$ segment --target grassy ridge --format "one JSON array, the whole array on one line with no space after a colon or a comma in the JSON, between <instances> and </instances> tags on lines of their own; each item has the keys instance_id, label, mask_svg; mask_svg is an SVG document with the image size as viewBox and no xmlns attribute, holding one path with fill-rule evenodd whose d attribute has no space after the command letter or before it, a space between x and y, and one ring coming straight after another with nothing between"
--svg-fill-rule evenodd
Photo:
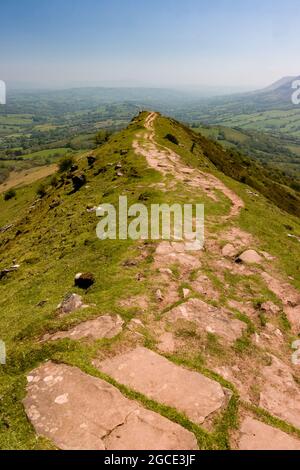
<instances>
[{"instance_id":1,"label":"grassy ridge","mask_svg":"<svg viewBox=\"0 0 300 470\"><path fill-rule=\"evenodd\" d=\"M154 295L150 277L153 258L147 243L142 247L147 256L141 257L141 243L132 241L100 241L96 236L97 216L86 209L106 202L116 204L120 195L128 195L129 204L143 201L147 204L163 202L190 202L191 195L180 182L169 193L161 192L155 184L161 182L161 175L148 167L144 158L133 153L132 144L137 132L141 132L146 114L142 114L125 130L111 137L107 143L95 151L97 159L94 168L89 168L86 158L79 159L78 173L86 176L87 184L76 193L71 193L72 185L66 175L58 176L58 185L51 187L51 178L46 179L47 195L33 206L39 182L17 190L17 198L6 202L0 200L0 226L13 224L12 228L0 235L0 270L10 266L15 259L21 268L0 281L0 338L7 343L8 357L7 365L0 370L0 449L38 449L53 448L52 444L43 439L38 439L26 417L21 401L25 393L26 373L42 362L50 359L75 365L92 374L98 375L91 365L91 360L98 352L113 349L121 339L98 341L91 345L65 340L49 344L38 343L42 334L68 328L85 320L104 314L120 314L126 323L137 314L137 309L120 307L120 299L136 295L146 295L151 299ZM282 211L262 197L252 197L247 191L248 187L218 171L213 161L215 152L222 152L215 144L201 138L176 122L159 116L156 122L156 131L158 142L175 150L187 164L215 174L242 197L246 206L236 223L260 238L262 248L277 256L279 267L289 275L294 276L296 284L300 287L299 248L295 241L287 237L287 226L292 226L294 233L300 233L299 219ZM217 423L215 433L211 434L192 424L183 416L123 387L122 392L179 423L195 433L202 448L229 448L228 432L236 426L238 397L230 384L221 383L232 390L234 394L228 408ZM208 220L213 221L216 232L225 228L218 220L231 209L229 201L221 194L219 204L205 197L200 188L193 196L193 202L204 202ZM84 303L89 304L89 308L77 311L64 318L57 318L56 307L69 292L76 292L84 296ZM74 287L74 274L84 271L94 272L97 283L84 294ZM213 375L195 360L188 363L186 358L169 358L221 381L220 377ZM180 145L172 144L163 138L169 133L175 135ZM153 347L150 336L146 335L147 347ZM140 281L136 278L141 272L144 276ZM120 163L123 176L118 176ZM46 303L39 307L41 300Z\"/></svg>"}]
</instances>

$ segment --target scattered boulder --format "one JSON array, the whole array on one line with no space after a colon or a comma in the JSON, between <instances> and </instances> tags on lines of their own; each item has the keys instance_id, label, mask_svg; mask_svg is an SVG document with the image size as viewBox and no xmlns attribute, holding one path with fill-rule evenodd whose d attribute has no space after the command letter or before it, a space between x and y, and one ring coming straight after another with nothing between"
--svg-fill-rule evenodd
<instances>
[{"instance_id":1,"label":"scattered boulder","mask_svg":"<svg viewBox=\"0 0 300 470\"><path fill-rule=\"evenodd\" d=\"M59 206L61 203L59 200L54 200L49 206L49 208L50 210L55 208Z\"/></svg>"},{"instance_id":2,"label":"scattered boulder","mask_svg":"<svg viewBox=\"0 0 300 470\"><path fill-rule=\"evenodd\" d=\"M82 297L78 295L73 293L66 296L62 302L57 306L57 309L61 315L63 315L71 313L76 310L82 308L87 307L83 302Z\"/></svg>"},{"instance_id":3,"label":"scattered boulder","mask_svg":"<svg viewBox=\"0 0 300 470\"><path fill-rule=\"evenodd\" d=\"M16 264L15 264L10 267L11 268L7 268L5 269L0 271L0 280L4 278L10 273L16 271L20 268L20 265Z\"/></svg>"},{"instance_id":4,"label":"scattered boulder","mask_svg":"<svg viewBox=\"0 0 300 470\"><path fill-rule=\"evenodd\" d=\"M36 304L36 308L37 307L41 308L45 306L48 301L49 300L42 300Z\"/></svg>"},{"instance_id":5,"label":"scattered boulder","mask_svg":"<svg viewBox=\"0 0 300 470\"><path fill-rule=\"evenodd\" d=\"M131 259L124 261L122 265L122 266L127 267L133 267L138 265L138 261L136 260L129 260Z\"/></svg>"},{"instance_id":6,"label":"scattered boulder","mask_svg":"<svg viewBox=\"0 0 300 470\"><path fill-rule=\"evenodd\" d=\"M97 211L97 207L96 206L88 205L86 209L86 210L88 213L92 213Z\"/></svg>"},{"instance_id":7,"label":"scattered boulder","mask_svg":"<svg viewBox=\"0 0 300 470\"><path fill-rule=\"evenodd\" d=\"M0 233L4 233L9 230L9 229L13 227L13 224L9 224L7 225L6 225L0 228Z\"/></svg>"},{"instance_id":8,"label":"scattered boulder","mask_svg":"<svg viewBox=\"0 0 300 470\"><path fill-rule=\"evenodd\" d=\"M91 273L77 273L75 277L75 286L81 289L87 289L92 286L95 282L95 278L93 274Z\"/></svg>"},{"instance_id":9,"label":"scattered boulder","mask_svg":"<svg viewBox=\"0 0 300 470\"><path fill-rule=\"evenodd\" d=\"M128 329L131 331L135 331L135 330L140 328L144 328L144 325L142 321L138 319L132 319L129 323L128 325Z\"/></svg>"},{"instance_id":10,"label":"scattered boulder","mask_svg":"<svg viewBox=\"0 0 300 470\"><path fill-rule=\"evenodd\" d=\"M93 155L88 155L87 158L88 163L89 167L93 167L93 166L96 161L96 157Z\"/></svg>"},{"instance_id":11,"label":"scattered boulder","mask_svg":"<svg viewBox=\"0 0 300 470\"><path fill-rule=\"evenodd\" d=\"M270 301L266 301L268 302L264 302L261 306L261 310L265 311L267 313L275 315L279 313L280 312L280 308L272 302Z\"/></svg>"},{"instance_id":12,"label":"scattered boulder","mask_svg":"<svg viewBox=\"0 0 300 470\"><path fill-rule=\"evenodd\" d=\"M237 249L231 244L229 243L225 245L222 250L222 255L225 257L235 257L237 253Z\"/></svg>"},{"instance_id":13,"label":"scattered boulder","mask_svg":"<svg viewBox=\"0 0 300 470\"><path fill-rule=\"evenodd\" d=\"M76 175L72 176L72 180L73 188L74 192L76 192L82 188L86 183L86 178L84 174L79 174L81 175Z\"/></svg>"},{"instance_id":14,"label":"scattered boulder","mask_svg":"<svg viewBox=\"0 0 300 470\"><path fill-rule=\"evenodd\" d=\"M262 261L262 257L254 250L247 250L238 257L236 261L238 262L242 262L246 264L260 264Z\"/></svg>"}]
</instances>

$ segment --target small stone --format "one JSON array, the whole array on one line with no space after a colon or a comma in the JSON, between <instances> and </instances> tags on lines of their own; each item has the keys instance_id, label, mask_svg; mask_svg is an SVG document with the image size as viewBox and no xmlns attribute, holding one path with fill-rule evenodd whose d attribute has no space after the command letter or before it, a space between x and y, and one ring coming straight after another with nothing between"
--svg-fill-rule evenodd
<instances>
[{"instance_id":1,"label":"small stone","mask_svg":"<svg viewBox=\"0 0 300 470\"><path fill-rule=\"evenodd\" d=\"M88 213L92 213L97 211L97 207L95 206L88 206L86 210L87 210Z\"/></svg>"},{"instance_id":2,"label":"small stone","mask_svg":"<svg viewBox=\"0 0 300 470\"><path fill-rule=\"evenodd\" d=\"M96 157L93 155L88 155L87 158L88 164L91 168L93 166L96 161Z\"/></svg>"},{"instance_id":3,"label":"small stone","mask_svg":"<svg viewBox=\"0 0 300 470\"><path fill-rule=\"evenodd\" d=\"M95 282L95 279L93 274L91 273L77 273L75 277L75 286L80 288L83 289L87 289L92 286Z\"/></svg>"},{"instance_id":4,"label":"small stone","mask_svg":"<svg viewBox=\"0 0 300 470\"><path fill-rule=\"evenodd\" d=\"M137 319L133 319L129 322L128 327L128 328L130 331L134 331L138 328L143 328L144 326L143 322L141 320Z\"/></svg>"},{"instance_id":5,"label":"small stone","mask_svg":"<svg viewBox=\"0 0 300 470\"><path fill-rule=\"evenodd\" d=\"M158 289L155 294L156 295L156 299L160 302L162 302L164 299L163 295L160 289Z\"/></svg>"},{"instance_id":6,"label":"small stone","mask_svg":"<svg viewBox=\"0 0 300 470\"><path fill-rule=\"evenodd\" d=\"M166 274L171 275L173 274L171 270L172 269L166 268L160 268L159 271L161 274Z\"/></svg>"},{"instance_id":7,"label":"small stone","mask_svg":"<svg viewBox=\"0 0 300 470\"><path fill-rule=\"evenodd\" d=\"M189 290L191 289L188 289L184 288L183 291L183 296L185 299L189 296L191 291Z\"/></svg>"}]
</instances>

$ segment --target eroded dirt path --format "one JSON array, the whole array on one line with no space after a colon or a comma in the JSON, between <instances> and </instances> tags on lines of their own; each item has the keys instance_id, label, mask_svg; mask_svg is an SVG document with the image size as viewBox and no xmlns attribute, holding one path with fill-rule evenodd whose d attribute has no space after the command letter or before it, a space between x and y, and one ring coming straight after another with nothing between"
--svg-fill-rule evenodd
<instances>
[{"instance_id":1,"label":"eroded dirt path","mask_svg":"<svg viewBox=\"0 0 300 470\"><path fill-rule=\"evenodd\" d=\"M234 385L242 399L254 406L262 407L271 414L300 429L300 391L297 373L290 363L288 336L282 329L278 317L285 312L293 327L300 330L299 315L299 293L274 273L273 257L257 248L259 242L238 227L227 223L235 220L244 206L243 200L213 175L186 166L177 153L156 143L154 125L157 115L151 112L145 120L145 131L138 134L133 144L136 153L144 156L151 167L165 175L165 190L178 181L183 183L194 193L198 189L218 204L220 191L231 201L230 212L222 218L224 229L221 235L207 234L206 250L187 252L185 242L163 241L154 246L153 263L148 280L153 289L153 300L138 296L129 298L124 287L124 299L119 300L119 306L140 308L139 316L126 325L120 317L102 317L81 324L66 331L47 336L43 340L52 341L67 338L76 340L110 338L120 334L123 339L117 349L99 353L92 365L101 373L114 379L117 383L143 395L161 405L169 406L184 414L192 423L213 432L215 422L227 407L233 392L224 385L224 379ZM194 435L173 421L145 408L135 400L129 400L114 386L99 378L93 377L76 368L60 364L47 363L39 367L28 375L27 396L23 402L28 416L38 434L49 438L61 449L102 449L119 450L150 449L169 450L178 449L193 450L199 448ZM298 437L264 422L248 408L240 407L238 416L240 425L238 430L232 432L229 440L233 449L300 449L300 430ZM205 356L205 366L209 374L175 363L169 355L181 355L182 351L191 356ZM262 285L277 295L277 304L269 300L257 307L257 298L263 295ZM145 347L145 330L154 340L154 348ZM146 251L149 247L141 245L141 250ZM216 372L223 380L217 380Z\"/></svg>"},{"instance_id":2,"label":"eroded dirt path","mask_svg":"<svg viewBox=\"0 0 300 470\"><path fill-rule=\"evenodd\" d=\"M144 156L150 166L165 175L172 175L178 181L180 181L192 189L200 188L212 199L217 202L218 198L216 191L220 191L230 200L232 205L228 216L224 216L223 219L229 219L238 215L244 206L242 199L240 198L217 178L211 174L203 172L197 169L194 169L184 165L179 155L168 148L157 143L155 139L155 131L154 124L157 117L157 113L150 113L145 122L146 131L143 136L138 135L133 145L136 152Z\"/></svg>"}]
</instances>

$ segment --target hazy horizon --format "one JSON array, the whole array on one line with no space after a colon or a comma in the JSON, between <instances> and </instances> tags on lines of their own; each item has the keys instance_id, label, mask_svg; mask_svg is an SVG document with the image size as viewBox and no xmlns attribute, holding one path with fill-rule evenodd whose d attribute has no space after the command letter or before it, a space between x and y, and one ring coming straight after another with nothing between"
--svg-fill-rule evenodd
<instances>
[{"instance_id":1,"label":"hazy horizon","mask_svg":"<svg viewBox=\"0 0 300 470\"><path fill-rule=\"evenodd\" d=\"M71 88L91 86L160 88L194 90L212 89L226 92L253 90L267 86L284 76L300 74L296 59L298 55L298 37L297 0L288 0L283 4L278 0L247 0L240 2L233 0L217 0L212 4L199 0L172 0L145 2L114 0L74 0L43 2L36 0L2 0L1 5L1 17L0 46L1 56L0 79L6 81L8 88Z\"/></svg>"}]
</instances>

